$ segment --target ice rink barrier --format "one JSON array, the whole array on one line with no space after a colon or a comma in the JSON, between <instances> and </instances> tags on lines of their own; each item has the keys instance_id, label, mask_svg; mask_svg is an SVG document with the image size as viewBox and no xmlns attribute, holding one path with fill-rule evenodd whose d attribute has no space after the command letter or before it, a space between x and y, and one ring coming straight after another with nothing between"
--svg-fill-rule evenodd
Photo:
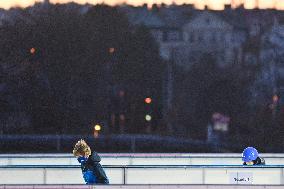
<instances>
[{"instance_id":1,"label":"ice rink barrier","mask_svg":"<svg viewBox=\"0 0 284 189\"><path fill-rule=\"evenodd\" d=\"M284 185L284 165L250 166L228 165L153 165L135 166L103 166L109 178L111 184L127 185L132 184L186 184L229 185L233 184L236 185L244 184L251 185ZM0 185L7 184L84 184L79 166L75 166L29 165L0 166Z\"/></svg>"},{"instance_id":2,"label":"ice rink barrier","mask_svg":"<svg viewBox=\"0 0 284 189\"><path fill-rule=\"evenodd\" d=\"M241 154L211 153L204 154L184 153L119 153L99 153L102 159L101 165L238 165L242 164L241 159ZM0 165L78 165L77 161L72 154L0 154ZM265 158L266 164L271 165L284 165L284 154L260 154L261 157Z\"/></svg>"},{"instance_id":3,"label":"ice rink barrier","mask_svg":"<svg viewBox=\"0 0 284 189\"><path fill-rule=\"evenodd\" d=\"M252 185L116 185L102 186L98 185L94 186L82 185L0 185L0 189L68 189L111 189L109 188L116 189L283 189L284 187L284 186L260 185L256 185L258 186Z\"/></svg>"}]
</instances>

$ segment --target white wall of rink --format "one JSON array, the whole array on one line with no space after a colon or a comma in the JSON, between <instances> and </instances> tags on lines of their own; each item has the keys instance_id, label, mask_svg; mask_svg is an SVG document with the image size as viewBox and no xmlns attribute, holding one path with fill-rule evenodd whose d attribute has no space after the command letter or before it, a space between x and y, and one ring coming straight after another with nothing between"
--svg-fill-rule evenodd
<instances>
[{"instance_id":1,"label":"white wall of rink","mask_svg":"<svg viewBox=\"0 0 284 189\"><path fill-rule=\"evenodd\" d=\"M48 189L67 189L65 188L72 189L95 189L93 188L100 189L110 189L108 188L117 189L282 189L284 188L283 184L282 186L271 186L264 185L266 186L258 185L259 186L247 185L120 185L102 186L98 185L94 186L82 185L48 185ZM39 189L47 189L47 186L45 185L0 185L0 189L24 189L28 188Z\"/></svg>"},{"instance_id":2,"label":"white wall of rink","mask_svg":"<svg viewBox=\"0 0 284 189\"><path fill-rule=\"evenodd\" d=\"M105 171L109 178L111 184L208 184L212 185L217 184L223 184L227 185L234 184L265 185L284 185L284 166L257 166L253 167L235 166L105 166ZM79 166L0 166L0 185L7 184L84 184Z\"/></svg>"},{"instance_id":3,"label":"white wall of rink","mask_svg":"<svg viewBox=\"0 0 284 189\"><path fill-rule=\"evenodd\" d=\"M104 165L241 165L241 154L100 154L102 159L101 164ZM0 165L78 165L77 160L70 154L2 154L0 157ZM260 154L261 157L264 157L267 165L284 165L284 154Z\"/></svg>"}]
</instances>

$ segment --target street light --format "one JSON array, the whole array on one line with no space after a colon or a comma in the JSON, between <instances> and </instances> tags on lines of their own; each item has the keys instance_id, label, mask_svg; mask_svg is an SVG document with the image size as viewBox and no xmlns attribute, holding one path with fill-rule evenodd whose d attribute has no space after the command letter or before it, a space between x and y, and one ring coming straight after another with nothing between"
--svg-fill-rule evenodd
<instances>
[{"instance_id":1,"label":"street light","mask_svg":"<svg viewBox=\"0 0 284 189\"><path fill-rule=\"evenodd\" d=\"M109 53L112 53L110 54L114 53L115 49L116 48L111 47L110 49L109 47Z\"/></svg>"},{"instance_id":2,"label":"street light","mask_svg":"<svg viewBox=\"0 0 284 189\"><path fill-rule=\"evenodd\" d=\"M152 98L150 97L146 97L144 100L145 104L145 108L146 112L144 113L146 113L145 118L146 122L145 124L146 128L146 132L149 133L151 133L151 129L152 125L151 120L152 122L152 117L151 113L153 113L153 109L152 104L153 106L152 102Z\"/></svg>"},{"instance_id":3,"label":"street light","mask_svg":"<svg viewBox=\"0 0 284 189\"><path fill-rule=\"evenodd\" d=\"M97 123L94 127L94 138L98 138L99 134L99 133L101 130L101 126L98 124Z\"/></svg>"},{"instance_id":4,"label":"street light","mask_svg":"<svg viewBox=\"0 0 284 189\"><path fill-rule=\"evenodd\" d=\"M277 103L279 99L278 95L274 95L272 99L273 101L273 103Z\"/></svg>"},{"instance_id":5,"label":"street light","mask_svg":"<svg viewBox=\"0 0 284 189\"><path fill-rule=\"evenodd\" d=\"M94 130L96 131L100 131L101 130L101 126L97 124L97 125L94 126Z\"/></svg>"},{"instance_id":6,"label":"street light","mask_svg":"<svg viewBox=\"0 0 284 189\"><path fill-rule=\"evenodd\" d=\"M33 46L30 50L31 55L32 54L35 54L36 50Z\"/></svg>"},{"instance_id":7,"label":"street light","mask_svg":"<svg viewBox=\"0 0 284 189\"><path fill-rule=\"evenodd\" d=\"M145 120L149 122L152 120L152 116L148 114L145 116Z\"/></svg>"},{"instance_id":8,"label":"street light","mask_svg":"<svg viewBox=\"0 0 284 189\"><path fill-rule=\"evenodd\" d=\"M153 100L149 97L148 97L146 98L145 99L145 103L150 104L152 101Z\"/></svg>"}]
</instances>

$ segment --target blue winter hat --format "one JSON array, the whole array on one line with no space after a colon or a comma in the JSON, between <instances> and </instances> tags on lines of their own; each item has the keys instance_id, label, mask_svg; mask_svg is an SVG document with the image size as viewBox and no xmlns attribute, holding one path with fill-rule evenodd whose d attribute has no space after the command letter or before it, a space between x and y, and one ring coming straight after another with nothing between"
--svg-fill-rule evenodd
<instances>
[{"instance_id":1,"label":"blue winter hat","mask_svg":"<svg viewBox=\"0 0 284 189\"><path fill-rule=\"evenodd\" d=\"M246 147L248 148L245 148L242 154L242 158L243 162L249 162L253 161L257 159L259 155L258 156L258 152L255 148L251 147Z\"/></svg>"}]
</instances>

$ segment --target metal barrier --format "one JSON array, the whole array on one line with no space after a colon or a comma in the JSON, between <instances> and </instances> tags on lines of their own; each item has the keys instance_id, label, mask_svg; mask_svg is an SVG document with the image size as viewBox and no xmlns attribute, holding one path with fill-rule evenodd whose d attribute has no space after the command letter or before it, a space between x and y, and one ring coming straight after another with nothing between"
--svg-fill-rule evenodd
<instances>
[{"instance_id":1,"label":"metal barrier","mask_svg":"<svg viewBox=\"0 0 284 189\"><path fill-rule=\"evenodd\" d=\"M284 165L274 166L242 166L200 165L153 165L151 166L103 166L109 178L111 184L182 184L228 184L269 185L284 185ZM0 184L84 184L79 166L51 166L47 165L43 166L29 166L0 166Z\"/></svg>"},{"instance_id":2,"label":"metal barrier","mask_svg":"<svg viewBox=\"0 0 284 189\"><path fill-rule=\"evenodd\" d=\"M48 152L55 153L69 153L73 145L81 138L85 139L91 147L96 149L99 152L110 152L108 153L116 152L121 153L125 152L130 153L140 152L155 153L171 153L176 152L181 153L185 153L189 152L194 153L204 153L202 152L211 153L234 152L241 152L248 143L248 141L242 141L241 137L238 142L228 142L221 144L219 144L188 138L170 136L150 135L121 134L105 135L100 135L97 139L92 135L63 135L0 135L0 148L2 152L9 153L44 153ZM284 152L283 146L280 142L278 145L268 146L262 152L273 153L277 152L280 153Z\"/></svg>"},{"instance_id":3,"label":"metal barrier","mask_svg":"<svg viewBox=\"0 0 284 189\"><path fill-rule=\"evenodd\" d=\"M223 149L223 147L213 145L204 141L190 139L165 136L151 135L116 134L112 135L100 135L98 139L91 135L0 135L0 149L8 153L37 153L54 152L63 153L70 152L72 147L78 140L82 138L86 140L91 147L95 147L96 150L100 152L147 152L155 153L156 152L188 152L186 151L195 152L221 152ZM158 148L153 148L153 146L160 147Z\"/></svg>"},{"instance_id":4,"label":"metal barrier","mask_svg":"<svg viewBox=\"0 0 284 189\"><path fill-rule=\"evenodd\" d=\"M174 154L170 153L150 154L125 154L101 153L100 155L102 159L101 165L242 165L240 154ZM77 160L70 154L2 154L0 157L0 165L78 165ZM284 165L284 154L260 154L261 157L264 157L267 165Z\"/></svg>"}]
</instances>

